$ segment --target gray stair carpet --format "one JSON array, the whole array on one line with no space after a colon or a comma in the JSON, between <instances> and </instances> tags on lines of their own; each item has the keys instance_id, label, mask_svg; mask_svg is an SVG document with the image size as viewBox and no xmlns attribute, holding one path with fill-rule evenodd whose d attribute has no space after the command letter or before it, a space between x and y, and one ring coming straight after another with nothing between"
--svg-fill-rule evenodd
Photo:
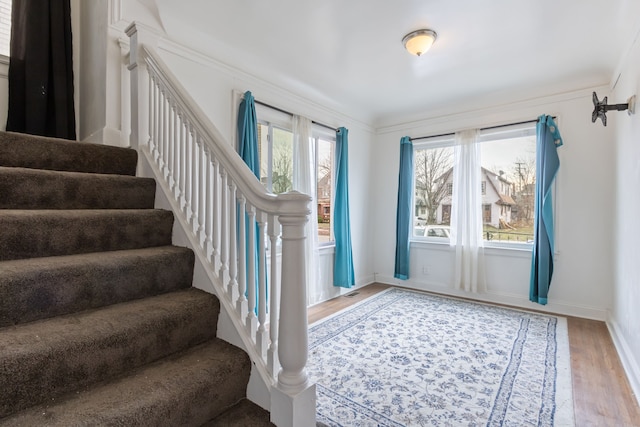
<instances>
[{"instance_id":1,"label":"gray stair carpet","mask_svg":"<svg viewBox=\"0 0 640 427\"><path fill-rule=\"evenodd\" d=\"M268 413L245 399L251 366L247 353L215 337L220 306L217 297L192 287L194 255L190 249L172 245L173 213L154 208L156 184L152 179L136 177L137 151L125 148L0 132L0 426L97 426L108 425L135 426L270 426Z\"/></svg>"}]
</instances>

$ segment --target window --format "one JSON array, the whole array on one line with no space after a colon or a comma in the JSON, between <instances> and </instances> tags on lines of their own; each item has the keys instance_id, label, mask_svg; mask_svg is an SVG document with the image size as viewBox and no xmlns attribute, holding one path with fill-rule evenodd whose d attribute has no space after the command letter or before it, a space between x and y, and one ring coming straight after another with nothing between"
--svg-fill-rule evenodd
<instances>
[{"instance_id":1,"label":"window","mask_svg":"<svg viewBox=\"0 0 640 427\"><path fill-rule=\"evenodd\" d=\"M11 14L12 0L0 0L0 55L9 56L10 50L10 42L11 20Z\"/></svg>"},{"instance_id":2,"label":"window","mask_svg":"<svg viewBox=\"0 0 640 427\"><path fill-rule=\"evenodd\" d=\"M535 123L524 124L485 130L480 133L481 183L482 207L476 212L464 212L463 214L481 216L483 224L483 240L495 243L531 243L533 239L534 196L536 168L536 154ZM431 138L414 145L414 198L415 212L427 212L414 218L414 237L432 237L448 239L451 217L454 162L454 136ZM432 231L437 227L447 231L446 235Z\"/></svg>"},{"instance_id":3,"label":"window","mask_svg":"<svg viewBox=\"0 0 640 427\"><path fill-rule=\"evenodd\" d=\"M483 206L489 206L490 214L483 215L483 237L485 241L500 242L517 242L524 243L533 241L534 194L536 173L536 147L535 124L528 124L525 126L507 127L485 132L481 137L481 157L483 180L488 181L486 191L483 195Z\"/></svg>"},{"instance_id":4,"label":"window","mask_svg":"<svg viewBox=\"0 0 640 427\"><path fill-rule=\"evenodd\" d=\"M279 194L293 190L293 132L280 128L265 122L259 122L258 127L259 155L261 166L260 176L262 182L268 191Z\"/></svg>"},{"instance_id":5,"label":"window","mask_svg":"<svg viewBox=\"0 0 640 427\"><path fill-rule=\"evenodd\" d=\"M314 132L316 159L317 202L318 206L317 220L318 222L318 235L319 243L328 243L333 241L332 215L333 187L333 182L335 143L335 135L323 134L315 130Z\"/></svg>"},{"instance_id":6,"label":"window","mask_svg":"<svg viewBox=\"0 0 640 427\"><path fill-rule=\"evenodd\" d=\"M426 144L414 144L414 196L415 212L422 213L414 221L414 236L423 237L439 237L443 238L448 236L439 235L427 232L433 226L448 227L450 223L451 209L454 154L451 140L434 140Z\"/></svg>"},{"instance_id":7,"label":"window","mask_svg":"<svg viewBox=\"0 0 640 427\"><path fill-rule=\"evenodd\" d=\"M268 107L257 105L259 154L261 167L260 175L261 181L267 190L276 194L284 193L292 190L294 183L294 154L292 124L291 116L274 110ZM317 186L317 206L312 209L312 219L318 222L318 242L327 244L333 241L332 216L334 160L335 134L315 124L312 128L312 143L314 147L315 159L315 174Z\"/></svg>"}]
</instances>

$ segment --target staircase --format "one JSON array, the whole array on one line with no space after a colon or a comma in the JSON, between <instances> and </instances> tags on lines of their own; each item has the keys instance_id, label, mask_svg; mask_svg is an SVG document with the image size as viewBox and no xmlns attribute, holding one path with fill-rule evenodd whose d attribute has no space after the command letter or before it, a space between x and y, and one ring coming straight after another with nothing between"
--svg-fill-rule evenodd
<instances>
[{"instance_id":1,"label":"staircase","mask_svg":"<svg viewBox=\"0 0 640 427\"><path fill-rule=\"evenodd\" d=\"M154 208L155 180L135 177L137 153L130 149L0 132L0 426L64 426L87 425L159 426L270 426L268 413L245 399L251 366L247 353L215 337L220 303L215 296L191 287L195 254L189 249L171 245L173 213Z\"/></svg>"}]
</instances>

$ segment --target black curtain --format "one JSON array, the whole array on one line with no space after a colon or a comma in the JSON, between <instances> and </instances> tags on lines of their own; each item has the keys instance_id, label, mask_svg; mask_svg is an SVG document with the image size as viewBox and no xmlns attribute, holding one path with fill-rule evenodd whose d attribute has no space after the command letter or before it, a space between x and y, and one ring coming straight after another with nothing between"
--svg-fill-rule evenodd
<instances>
[{"instance_id":1,"label":"black curtain","mask_svg":"<svg viewBox=\"0 0 640 427\"><path fill-rule=\"evenodd\" d=\"M9 104L6 130L11 131L76 140L75 125L70 0L13 0L10 51L9 80Z\"/></svg>"}]
</instances>

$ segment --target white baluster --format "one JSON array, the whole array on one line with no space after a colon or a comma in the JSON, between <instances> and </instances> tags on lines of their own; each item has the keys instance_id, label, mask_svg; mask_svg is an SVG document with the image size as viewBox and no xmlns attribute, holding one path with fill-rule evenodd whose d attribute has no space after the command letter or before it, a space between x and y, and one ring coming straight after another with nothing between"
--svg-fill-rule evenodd
<instances>
[{"instance_id":1,"label":"white baluster","mask_svg":"<svg viewBox=\"0 0 640 427\"><path fill-rule=\"evenodd\" d=\"M169 104L169 115L170 113L169 122L169 135L168 139L169 145L169 168L168 166L169 174L169 185L171 193L175 195L175 187L176 183L175 176L176 170L175 163L176 141L175 131L176 127L176 116L175 107L172 101Z\"/></svg>"},{"instance_id":2,"label":"white baluster","mask_svg":"<svg viewBox=\"0 0 640 427\"><path fill-rule=\"evenodd\" d=\"M192 133L192 149L191 153L192 157L192 167L191 171L192 181L192 190L191 201L192 213L191 220L192 230L197 236L199 231L200 223L200 219L198 218L199 212L199 206L200 202L199 197L199 163L198 159L199 145L199 134L193 125L191 129Z\"/></svg>"},{"instance_id":3,"label":"white baluster","mask_svg":"<svg viewBox=\"0 0 640 427\"><path fill-rule=\"evenodd\" d=\"M269 302L270 308L269 312L270 318L269 326L270 342L269 348L267 352L267 365L270 373L275 377L279 371L278 350L278 327L279 309L278 305L279 299L279 289L277 251L277 243L279 232L279 224L274 214L270 214L268 218L268 232L270 240L270 253L271 257L270 274L268 279L269 283Z\"/></svg>"},{"instance_id":4,"label":"white baluster","mask_svg":"<svg viewBox=\"0 0 640 427\"><path fill-rule=\"evenodd\" d=\"M167 94L165 92L165 97L163 101L163 107L164 111L163 118L163 132L164 136L163 139L164 149L163 147L164 155L164 162L163 173L164 177L167 182L169 181L169 151L170 143L169 139L170 131L170 100Z\"/></svg>"},{"instance_id":5,"label":"white baluster","mask_svg":"<svg viewBox=\"0 0 640 427\"><path fill-rule=\"evenodd\" d=\"M228 213L227 176L227 171L220 165L220 201L221 203L220 210L220 265L218 275L220 283L224 284L227 280L228 262L228 246L227 242L228 222Z\"/></svg>"},{"instance_id":6,"label":"white baluster","mask_svg":"<svg viewBox=\"0 0 640 427\"><path fill-rule=\"evenodd\" d=\"M154 75L153 108L154 125L153 138L153 158L155 163L158 164L159 154L159 150L158 146L160 137L159 136L160 131L159 122L159 104L159 88L157 82L157 80Z\"/></svg>"},{"instance_id":7,"label":"white baluster","mask_svg":"<svg viewBox=\"0 0 640 427\"><path fill-rule=\"evenodd\" d=\"M238 241L238 290L239 294L236 303L236 309L241 319L246 319L248 309L246 296L247 290L247 283L246 279L247 267L247 256L246 233L246 200L242 194L238 192L238 210L239 214L238 219L238 228L239 232Z\"/></svg>"},{"instance_id":8,"label":"white baluster","mask_svg":"<svg viewBox=\"0 0 640 427\"><path fill-rule=\"evenodd\" d=\"M256 309L256 273L255 269L256 257L256 244L255 221L256 214L254 206L250 206L248 211L249 215L248 224L249 235L248 242L248 249L247 264L248 268L247 283L246 282L248 297L248 310L245 325L250 336L253 340L256 332L257 318L255 313Z\"/></svg>"},{"instance_id":9,"label":"white baluster","mask_svg":"<svg viewBox=\"0 0 640 427\"><path fill-rule=\"evenodd\" d=\"M212 172L213 166L209 149L205 147L204 157L205 161L205 174L204 178L206 183L206 189L205 204L206 208L204 221L205 223L205 244L204 249L208 259L211 261L208 254L213 253L212 228L214 214L213 199L213 193ZM215 269L215 265L212 261L211 266Z\"/></svg>"},{"instance_id":10,"label":"white baluster","mask_svg":"<svg viewBox=\"0 0 640 427\"><path fill-rule=\"evenodd\" d=\"M165 145L165 99L164 88L160 85L158 104L158 160L157 162L160 172L163 177L165 176L164 171L165 151L164 153Z\"/></svg>"},{"instance_id":11,"label":"white baluster","mask_svg":"<svg viewBox=\"0 0 640 427\"><path fill-rule=\"evenodd\" d=\"M174 194L176 201L180 202L182 195L182 190L181 185L180 178L182 171L181 156L182 132L183 124L182 119L182 115L177 109L176 114L175 137L174 141L175 147L174 170L175 183Z\"/></svg>"},{"instance_id":12,"label":"white baluster","mask_svg":"<svg viewBox=\"0 0 640 427\"><path fill-rule=\"evenodd\" d=\"M198 225L197 236L201 246L206 252L206 230L205 232L206 222L205 210L206 202L206 164L206 160L204 154L204 140L199 136L198 157L199 171L198 175L199 189L199 196Z\"/></svg>"},{"instance_id":13,"label":"white baluster","mask_svg":"<svg viewBox=\"0 0 640 427\"><path fill-rule=\"evenodd\" d=\"M152 158L153 158L155 147L155 108L154 110L155 102L155 83L153 75L149 74L149 144L148 148ZM132 132L135 131L135 124L132 119ZM133 113L133 106L132 111Z\"/></svg>"},{"instance_id":14,"label":"white baluster","mask_svg":"<svg viewBox=\"0 0 640 427\"><path fill-rule=\"evenodd\" d=\"M213 214L216 219L220 217L219 194L219 182L220 178L219 169L219 161L213 156ZM212 225L213 228L212 233L212 247L211 262L215 271L217 268L217 262L219 262L220 256L220 238L219 233L220 225L220 221L216 220Z\"/></svg>"},{"instance_id":15,"label":"white baluster","mask_svg":"<svg viewBox=\"0 0 640 427\"><path fill-rule=\"evenodd\" d=\"M149 153L153 153L153 138L154 120L155 120L153 112L153 98L154 84L153 79L150 74L147 74L148 78L148 107L147 105L149 115L148 124L148 134L147 149ZM138 125L132 122L133 127ZM139 110L134 113L139 114Z\"/></svg>"},{"instance_id":16,"label":"white baluster","mask_svg":"<svg viewBox=\"0 0 640 427\"><path fill-rule=\"evenodd\" d=\"M185 174L185 204L184 208L185 212L185 216L188 222L191 223L192 211L191 207L192 187L193 176L192 173L192 157L191 152L192 148L191 133L191 123L187 120L185 124L185 155L186 159L185 163L186 167Z\"/></svg>"},{"instance_id":17,"label":"white baluster","mask_svg":"<svg viewBox=\"0 0 640 427\"><path fill-rule=\"evenodd\" d=\"M229 182L229 234L229 279L227 288L227 292L230 300L233 304L238 297L237 280L237 234L236 221L237 217L236 210L236 185L230 179Z\"/></svg>"},{"instance_id":18,"label":"white baluster","mask_svg":"<svg viewBox=\"0 0 640 427\"><path fill-rule=\"evenodd\" d=\"M182 211L186 218L187 206L187 144L187 133L188 123L187 119L183 116L180 131L180 175L179 179L181 191L180 205Z\"/></svg>"},{"instance_id":19,"label":"white baluster","mask_svg":"<svg viewBox=\"0 0 640 427\"><path fill-rule=\"evenodd\" d=\"M163 101L163 114L162 119L163 127L163 169L162 169L164 178L168 183L169 172L169 134L170 116L169 105L170 101L167 93L165 91Z\"/></svg>"},{"instance_id":20,"label":"white baluster","mask_svg":"<svg viewBox=\"0 0 640 427\"><path fill-rule=\"evenodd\" d=\"M268 333L266 327L267 295L266 278L266 264L265 266L266 255L265 244L266 240L264 212L259 211L257 216L258 230L258 234L257 238L258 244L258 263L259 267L258 282L259 286L258 301L258 329L256 339L256 344L259 351L263 358L265 357L268 344Z\"/></svg>"}]
</instances>

